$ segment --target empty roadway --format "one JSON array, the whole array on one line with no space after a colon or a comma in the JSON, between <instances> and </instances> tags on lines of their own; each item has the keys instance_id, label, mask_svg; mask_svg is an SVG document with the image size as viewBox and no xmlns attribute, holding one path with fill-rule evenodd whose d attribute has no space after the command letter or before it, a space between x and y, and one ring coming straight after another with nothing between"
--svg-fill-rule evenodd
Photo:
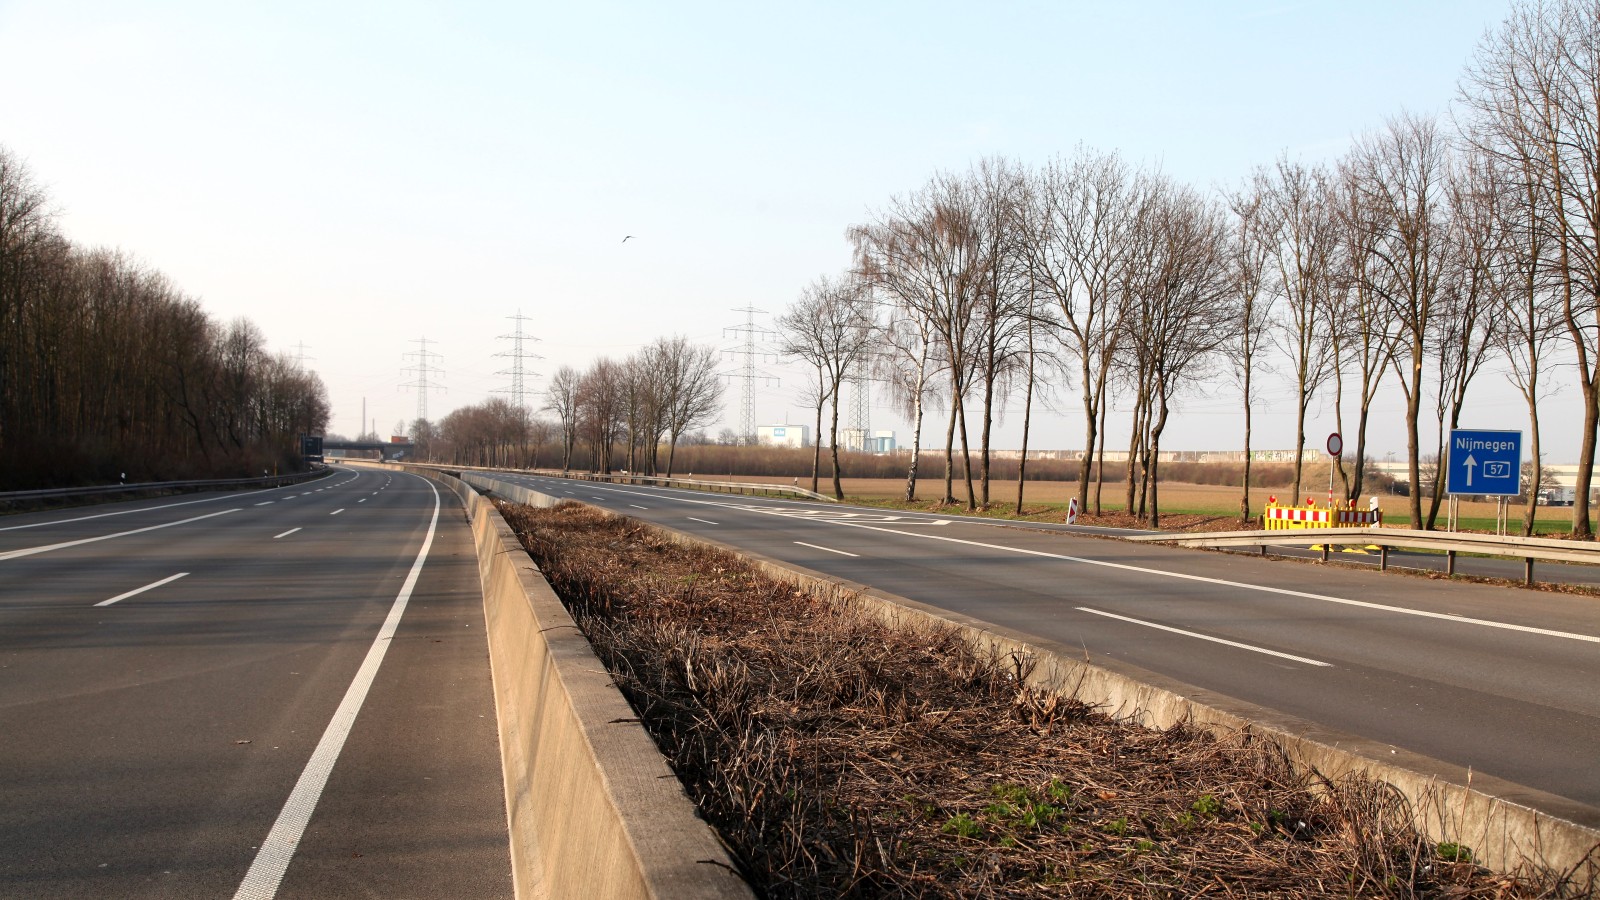
<instances>
[{"instance_id":1,"label":"empty roadway","mask_svg":"<svg viewBox=\"0 0 1600 900\"><path fill-rule=\"evenodd\" d=\"M1450 583L1351 569L1105 540L929 515L511 474L496 476L763 554L989 622L1069 655L1108 658L1185 683L1575 801L1581 821L1600 825L1600 604L1594 598L1478 584Z\"/></svg>"},{"instance_id":2,"label":"empty roadway","mask_svg":"<svg viewBox=\"0 0 1600 900\"><path fill-rule=\"evenodd\" d=\"M416 475L340 468L323 480L287 488L150 500L0 518L0 895L38 897L282 896L509 896L508 840L476 560L457 500Z\"/></svg>"}]
</instances>

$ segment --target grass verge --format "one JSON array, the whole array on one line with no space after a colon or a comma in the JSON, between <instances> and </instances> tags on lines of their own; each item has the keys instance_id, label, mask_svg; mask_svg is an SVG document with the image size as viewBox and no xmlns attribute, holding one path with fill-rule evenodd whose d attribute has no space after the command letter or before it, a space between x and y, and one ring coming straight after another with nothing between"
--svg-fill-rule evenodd
<instances>
[{"instance_id":1,"label":"grass verge","mask_svg":"<svg viewBox=\"0 0 1600 900\"><path fill-rule=\"evenodd\" d=\"M1203 895L1307 897L1528 897L1557 895L1557 880L1532 873L1502 876L1476 866L1469 846L1431 844L1413 829L1405 801L1382 784L1356 779L1330 783L1315 773L1294 770L1271 745L1177 728L1162 732L1117 723L1084 704L1022 688L1017 661L976 656L955 630L891 630L848 604L828 603L757 573L735 555L665 543L648 528L568 504L550 511L503 505L501 510L583 629L708 821L720 831L756 892L767 897L1174 897Z\"/></svg>"}]
</instances>

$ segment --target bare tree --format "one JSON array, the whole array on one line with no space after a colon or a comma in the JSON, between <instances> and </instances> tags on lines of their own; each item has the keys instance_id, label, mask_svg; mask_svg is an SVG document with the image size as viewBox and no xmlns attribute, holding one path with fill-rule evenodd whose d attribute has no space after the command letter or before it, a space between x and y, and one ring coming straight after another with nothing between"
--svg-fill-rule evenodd
<instances>
[{"instance_id":1,"label":"bare tree","mask_svg":"<svg viewBox=\"0 0 1600 900\"><path fill-rule=\"evenodd\" d=\"M1035 295L1030 289L1024 258L1023 206L1026 201L1027 185L1023 170L1003 159L984 159L971 172L979 270L976 303L978 317L975 362L983 393L980 444L979 506L986 508L990 505L991 439L997 403L1004 403L1004 386L1025 357L1024 350L1031 337L1034 322L1031 305Z\"/></svg>"},{"instance_id":2,"label":"bare tree","mask_svg":"<svg viewBox=\"0 0 1600 900\"><path fill-rule=\"evenodd\" d=\"M1139 383L1145 394L1136 399L1136 406L1143 409L1144 494L1148 495L1148 521L1151 528L1159 528L1159 480L1160 440L1169 420L1172 400L1185 385L1200 375L1212 354L1228 340L1235 288L1228 261L1228 224L1221 209L1190 188L1158 177L1151 186L1140 212L1137 245L1125 280L1129 287L1129 305L1123 322L1130 335L1123 345L1141 373Z\"/></svg>"},{"instance_id":3,"label":"bare tree","mask_svg":"<svg viewBox=\"0 0 1600 900\"><path fill-rule=\"evenodd\" d=\"M1122 277L1139 201L1140 182L1120 157L1080 147L1072 158L1054 161L1035 177L1023 215L1024 251L1033 289L1055 306L1055 317L1064 349L1077 361L1085 427L1085 446L1078 487L1079 508L1088 509L1088 481L1090 468L1103 431L1101 424L1119 329ZM1100 513L1098 489L1093 510Z\"/></svg>"},{"instance_id":4,"label":"bare tree","mask_svg":"<svg viewBox=\"0 0 1600 900\"><path fill-rule=\"evenodd\" d=\"M1265 285L1274 248L1264 209L1263 184L1257 178L1227 198L1234 218L1228 245L1234 300L1230 360L1232 374L1241 387L1244 418L1244 460L1241 487L1240 520L1247 523L1251 520L1250 484L1253 455L1251 446L1253 401L1252 379L1272 314L1272 298Z\"/></svg>"},{"instance_id":5,"label":"bare tree","mask_svg":"<svg viewBox=\"0 0 1600 900\"><path fill-rule=\"evenodd\" d=\"M1345 499L1353 502L1363 491L1365 480L1366 448L1371 409L1384 375L1392 364L1395 340L1393 316L1390 307L1379 299L1372 289L1376 256L1373 242L1367 237L1377 231L1371 212L1353 185L1356 177L1347 161L1340 165L1334 197L1339 234L1330 305L1337 333L1342 335L1339 394L1343 395L1344 361L1353 360L1356 364L1358 409L1354 461Z\"/></svg>"},{"instance_id":6,"label":"bare tree","mask_svg":"<svg viewBox=\"0 0 1600 900\"><path fill-rule=\"evenodd\" d=\"M1486 36L1462 81L1462 96L1473 117L1467 130L1474 144L1500 159L1534 199L1528 209L1541 238L1537 249L1545 258L1543 268L1559 301L1562 318L1576 357L1584 414L1572 527L1574 536L1591 540L1590 497L1600 415L1600 238L1600 77L1600 8L1591 0L1553 0L1518 4L1500 27Z\"/></svg>"},{"instance_id":7,"label":"bare tree","mask_svg":"<svg viewBox=\"0 0 1600 900\"><path fill-rule=\"evenodd\" d=\"M666 476L672 476L676 448L687 431L709 425L721 415L723 385L718 373L718 355L715 348L693 344L682 336L658 341L664 365L665 392L662 405L664 426L669 442Z\"/></svg>"},{"instance_id":8,"label":"bare tree","mask_svg":"<svg viewBox=\"0 0 1600 900\"><path fill-rule=\"evenodd\" d=\"M850 277L837 280L823 276L812 283L778 320L780 335L779 352L817 367L825 376L828 393L833 402L830 435L833 475L833 491L836 499L843 499L838 446L838 425L840 386L865 357L872 343L874 328L870 309L860 284Z\"/></svg>"},{"instance_id":9,"label":"bare tree","mask_svg":"<svg viewBox=\"0 0 1600 900\"><path fill-rule=\"evenodd\" d=\"M908 308L913 316L928 324L949 383L951 404L945 444L945 483L942 503L953 504L954 446L959 423L968 508L976 508L964 405L978 360L978 307L984 270L974 194L968 181L941 172L919 191L892 200L888 209L875 223L853 227L848 233L856 249L857 269L874 289L887 291L894 300Z\"/></svg>"},{"instance_id":10,"label":"bare tree","mask_svg":"<svg viewBox=\"0 0 1600 900\"><path fill-rule=\"evenodd\" d=\"M1358 236L1372 262L1364 286L1386 307L1396 326L1398 344L1393 367L1406 400L1407 461L1411 488L1408 499L1411 528L1422 528L1419 437L1418 426L1426 359L1450 260L1445 175L1447 149L1434 119L1405 114L1390 120L1384 129L1361 139L1351 156L1353 202L1360 204L1368 231Z\"/></svg>"},{"instance_id":11,"label":"bare tree","mask_svg":"<svg viewBox=\"0 0 1600 900\"><path fill-rule=\"evenodd\" d=\"M1333 372L1331 339L1324 307L1331 288L1331 264L1337 241L1326 172L1280 158L1272 169L1258 169L1255 177L1273 238L1273 278L1269 281L1276 296L1279 318L1278 340L1290 360L1296 387L1296 434L1293 496L1301 496L1306 414L1315 393Z\"/></svg>"},{"instance_id":12,"label":"bare tree","mask_svg":"<svg viewBox=\"0 0 1600 900\"><path fill-rule=\"evenodd\" d=\"M897 302L891 305L890 319L882 334L882 350L874 355L874 375L887 386L889 394L900 406L913 427L911 455L907 470L905 501L915 501L925 408L934 393L936 368L934 335L931 320L917 313L916 307ZM818 405L818 421L820 429L821 404L827 395L824 387L814 396ZM824 382L819 370L819 385Z\"/></svg>"},{"instance_id":13,"label":"bare tree","mask_svg":"<svg viewBox=\"0 0 1600 900\"><path fill-rule=\"evenodd\" d=\"M562 365L551 379L546 394L546 402L543 408L555 413L561 431L563 476L570 473L572 458L579 431L579 388L582 378L578 370L569 365Z\"/></svg>"}]
</instances>

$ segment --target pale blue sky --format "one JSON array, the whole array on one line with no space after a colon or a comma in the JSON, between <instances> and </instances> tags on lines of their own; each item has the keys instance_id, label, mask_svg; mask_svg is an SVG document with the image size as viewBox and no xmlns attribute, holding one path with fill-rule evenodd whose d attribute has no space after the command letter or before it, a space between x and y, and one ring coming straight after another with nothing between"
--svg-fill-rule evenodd
<instances>
[{"instance_id":1,"label":"pale blue sky","mask_svg":"<svg viewBox=\"0 0 1600 900\"><path fill-rule=\"evenodd\" d=\"M1310 162L1337 157L1354 135L1402 109L1445 111L1478 38L1510 8L1505 0L1409 3L895 3L257 4L0 0L0 52L8 82L0 97L0 142L25 159L57 200L64 229L79 243L118 245L166 273L220 318L247 315L279 350L303 342L331 391L335 431L357 432L363 396L380 432L417 412L400 368L415 337L437 342L448 391L429 397L431 419L504 386L509 315L529 314L543 372L629 351L674 331L723 346L747 303L778 314L808 280L846 265L845 227L934 172L997 154L1036 164L1081 142L1154 164L1199 186L1229 185L1285 150ZM1219 379L1212 396L1191 398L1166 442L1177 449L1237 446L1234 389ZM1519 428L1525 416L1500 377L1486 375L1469 425ZM1071 404L1036 425L1034 447L1079 446L1080 417ZM1550 400L1550 460L1576 457L1577 430L1555 421L1578 401L1575 387ZM757 395L762 422L801 418L795 376ZM1403 451L1398 396L1384 397L1376 449ZM1257 423L1257 445L1293 446L1292 419L1269 415ZM1011 416L997 444L1015 446L1021 416ZM880 401L874 427L901 427ZM1323 408L1314 435L1331 430L1332 412ZM737 386L729 386L729 423L736 419Z\"/></svg>"}]
</instances>

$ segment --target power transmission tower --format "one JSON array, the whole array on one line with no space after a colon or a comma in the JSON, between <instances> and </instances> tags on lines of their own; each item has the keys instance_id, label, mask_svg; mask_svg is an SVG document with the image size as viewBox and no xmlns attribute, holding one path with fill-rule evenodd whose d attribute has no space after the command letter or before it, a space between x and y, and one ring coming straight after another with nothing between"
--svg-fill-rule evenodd
<instances>
[{"instance_id":1,"label":"power transmission tower","mask_svg":"<svg viewBox=\"0 0 1600 900\"><path fill-rule=\"evenodd\" d=\"M434 383L431 378L435 376L442 378L445 372L434 363L435 360L442 360L442 356L427 349L429 341L425 337L410 342L420 344L419 350L405 353L404 358L408 360L415 360L415 364L404 367L403 373L416 375L416 379L400 386L418 391L417 419L427 421L427 398L430 391L434 390L445 391L444 385Z\"/></svg>"},{"instance_id":2,"label":"power transmission tower","mask_svg":"<svg viewBox=\"0 0 1600 900\"><path fill-rule=\"evenodd\" d=\"M726 376L740 380L742 384L739 430L739 438L746 443L755 443L757 429L754 410L754 392L756 380L760 380L767 384L776 384L778 379L757 369L757 360L772 358L772 354L758 349L758 343L773 336L772 332L756 325L754 316L758 313L765 314L764 310L745 306L732 311L745 313L746 317L744 324L724 328L724 335L731 333L742 343L735 349L724 351L725 355L743 359L737 371Z\"/></svg>"},{"instance_id":3,"label":"power transmission tower","mask_svg":"<svg viewBox=\"0 0 1600 900\"><path fill-rule=\"evenodd\" d=\"M543 359L542 356L524 350L524 341L533 342L539 340L535 336L524 334L522 322L533 320L521 314L520 308L516 315L509 318L515 321L514 333L498 336L497 340L512 340L512 349L494 354L497 357L506 357L512 360L510 369L494 373L498 375L510 375L511 381L509 388L495 389L494 393L506 393L511 395L512 402L520 409L525 409L526 402L525 376L539 377L539 372L525 373L523 361L527 359Z\"/></svg>"},{"instance_id":4,"label":"power transmission tower","mask_svg":"<svg viewBox=\"0 0 1600 900\"><path fill-rule=\"evenodd\" d=\"M868 362L864 356L853 368L848 380L851 387L851 397L849 411L849 443L847 449L866 451L870 435L871 393L872 380L868 371Z\"/></svg>"},{"instance_id":5,"label":"power transmission tower","mask_svg":"<svg viewBox=\"0 0 1600 900\"><path fill-rule=\"evenodd\" d=\"M315 357L308 357L305 352L307 348L303 341L297 342L297 350L295 356L297 368L304 371L306 360L315 361Z\"/></svg>"}]
</instances>

